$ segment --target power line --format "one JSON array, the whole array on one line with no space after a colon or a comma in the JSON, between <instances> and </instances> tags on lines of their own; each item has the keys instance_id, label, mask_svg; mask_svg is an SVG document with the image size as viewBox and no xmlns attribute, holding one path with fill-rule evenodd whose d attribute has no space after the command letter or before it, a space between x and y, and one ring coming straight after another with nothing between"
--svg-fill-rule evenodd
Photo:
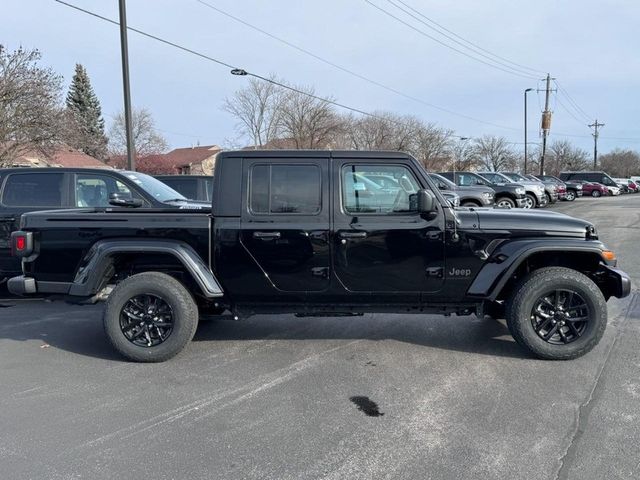
<instances>
[{"instance_id":1,"label":"power line","mask_svg":"<svg viewBox=\"0 0 640 480\"><path fill-rule=\"evenodd\" d=\"M577 113L578 113L585 117L585 119L590 121L590 117L577 103L561 85L555 79L555 83L557 88L567 99L572 106L573 106Z\"/></svg>"},{"instance_id":2,"label":"power line","mask_svg":"<svg viewBox=\"0 0 640 480\"><path fill-rule=\"evenodd\" d=\"M362 80L400 96L445 113L492 126L505 129L518 130L514 128L504 126L480 119L444 108L408 94L351 70L324 58L304 48L290 42L225 11L203 0L195 0L199 3L231 19L248 27L292 48L317 60Z\"/></svg>"},{"instance_id":3,"label":"power line","mask_svg":"<svg viewBox=\"0 0 640 480\"><path fill-rule=\"evenodd\" d=\"M248 71L202 53L141 30L128 26L127 29L157 41L231 69L231 73L242 76L250 76L279 86L286 89L350 111L374 118L382 119L384 118L375 114L353 107L347 105L328 98L321 97L280 82L270 78ZM451 114L474 121L500 128L517 131L518 129L493 123L455 112L444 108L429 104L418 99L415 100L432 107ZM115 25L120 25L116 21L98 14L61 0L54 0L56 2L81 12Z\"/></svg>"},{"instance_id":4,"label":"power line","mask_svg":"<svg viewBox=\"0 0 640 480\"><path fill-rule=\"evenodd\" d=\"M431 25L409 11L403 8L392 0L386 0L386 1L412 18L434 31L464 48L470 50L476 54L490 61L500 65L516 73L527 77L531 76L533 78L532 72L529 72L519 67L515 67L509 64L491 57L474 47L469 46L450 35L441 31L437 28ZM399 0L399 3L405 6L409 9L413 11L418 15L425 18L431 22L433 21L405 3Z\"/></svg>"},{"instance_id":5,"label":"power line","mask_svg":"<svg viewBox=\"0 0 640 480\"><path fill-rule=\"evenodd\" d=\"M469 58L493 68L514 75L530 79L535 79L535 76L522 74L512 70L508 70L504 68L471 55L459 49L448 44L429 34L405 21L388 11L368 0L363 0L368 4L388 16L403 24L409 28L443 46Z\"/></svg>"},{"instance_id":6,"label":"power line","mask_svg":"<svg viewBox=\"0 0 640 480\"><path fill-rule=\"evenodd\" d=\"M578 118L574 113L570 111L566 105L559 99L557 95L556 96L555 101L575 120L580 124L580 125L585 126L585 125L584 121Z\"/></svg>"},{"instance_id":7,"label":"power line","mask_svg":"<svg viewBox=\"0 0 640 480\"><path fill-rule=\"evenodd\" d=\"M440 24L431 18L430 18L401 0L397 0L397 1L440 29L452 35L467 44L476 49L486 53L496 58L520 68L532 72L540 74L545 73L541 70L535 69L512 61L496 54L466 39Z\"/></svg>"}]
</instances>

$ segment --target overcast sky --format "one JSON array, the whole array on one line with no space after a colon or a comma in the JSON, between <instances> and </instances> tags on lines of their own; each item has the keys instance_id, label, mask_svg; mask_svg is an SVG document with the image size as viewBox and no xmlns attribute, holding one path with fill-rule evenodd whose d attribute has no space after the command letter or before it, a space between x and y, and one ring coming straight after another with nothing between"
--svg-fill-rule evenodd
<instances>
[{"instance_id":1,"label":"overcast sky","mask_svg":"<svg viewBox=\"0 0 640 480\"><path fill-rule=\"evenodd\" d=\"M409 114L454 130L461 136L503 135L513 142L523 142L523 92L526 87L543 88L543 83L494 69L444 47L372 7L364 0L243 0L205 0L212 5L341 66L431 104L500 126L490 125L445 112L405 98L347 74L234 21L194 0L127 0L129 25L261 75L275 74L291 83L313 86L319 95L335 97L338 101L365 111L386 110ZM617 147L640 149L639 36L640 0L547 0L531 1L509 0L403 0L421 13L486 50L541 72L550 72L591 119L606 123L600 138L600 151L605 152ZM229 69L129 32L132 103L152 110L159 129L174 147L201 144L239 144L232 117L221 110L222 99L247 83L247 78L229 75ZM118 27L49 0L3 1L0 41L11 49L21 46L41 49L44 63L63 75L67 86L77 61L86 67L108 123L123 104ZM551 138L567 138L590 151L593 145L586 119L573 110L574 119L552 96L554 114ZM538 128L544 93L529 93L529 141L539 141ZM117 21L118 0L67 0ZM370 1L429 34L438 36L385 0ZM571 110L570 103L562 94L557 98ZM460 49L448 39L437 37Z\"/></svg>"}]
</instances>

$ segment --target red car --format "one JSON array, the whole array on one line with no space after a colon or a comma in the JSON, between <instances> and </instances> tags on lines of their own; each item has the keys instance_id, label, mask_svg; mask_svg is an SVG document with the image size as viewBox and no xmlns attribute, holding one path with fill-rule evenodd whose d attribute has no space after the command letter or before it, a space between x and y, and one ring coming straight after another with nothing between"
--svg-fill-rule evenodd
<instances>
[{"instance_id":1,"label":"red car","mask_svg":"<svg viewBox=\"0 0 640 480\"><path fill-rule=\"evenodd\" d=\"M585 182L581 182L583 189L583 195L586 196L591 195L592 197L609 196L609 191L607 187L599 183L593 182Z\"/></svg>"}]
</instances>

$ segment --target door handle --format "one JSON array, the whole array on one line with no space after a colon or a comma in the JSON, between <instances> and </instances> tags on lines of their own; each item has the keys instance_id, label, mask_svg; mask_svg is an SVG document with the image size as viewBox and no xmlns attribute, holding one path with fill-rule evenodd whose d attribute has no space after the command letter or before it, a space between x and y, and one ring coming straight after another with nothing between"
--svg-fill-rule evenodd
<instances>
[{"instance_id":1,"label":"door handle","mask_svg":"<svg viewBox=\"0 0 640 480\"><path fill-rule=\"evenodd\" d=\"M344 231L339 233L340 238L366 238L367 236L367 232L363 231L352 232L350 231Z\"/></svg>"},{"instance_id":2,"label":"door handle","mask_svg":"<svg viewBox=\"0 0 640 480\"><path fill-rule=\"evenodd\" d=\"M257 232L253 232L253 238L258 239L265 240L269 240L278 239L282 236L280 232L265 232L255 231Z\"/></svg>"}]
</instances>

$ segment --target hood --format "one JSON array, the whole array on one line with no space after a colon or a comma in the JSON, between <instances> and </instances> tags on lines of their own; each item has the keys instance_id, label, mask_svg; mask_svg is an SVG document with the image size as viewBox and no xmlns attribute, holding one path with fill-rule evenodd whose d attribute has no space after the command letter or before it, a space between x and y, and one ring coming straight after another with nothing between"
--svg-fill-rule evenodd
<instances>
[{"instance_id":1,"label":"hood","mask_svg":"<svg viewBox=\"0 0 640 480\"><path fill-rule=\"evenodd\" d=\"M514 232L534 232L541 236L550 235L572 236L585 238L587 230L594 226L589 222L556 212L518 209L486 209L475 209L478 215L479 227L483 230L498 230Z\"/></svg>"}]
</instances>

